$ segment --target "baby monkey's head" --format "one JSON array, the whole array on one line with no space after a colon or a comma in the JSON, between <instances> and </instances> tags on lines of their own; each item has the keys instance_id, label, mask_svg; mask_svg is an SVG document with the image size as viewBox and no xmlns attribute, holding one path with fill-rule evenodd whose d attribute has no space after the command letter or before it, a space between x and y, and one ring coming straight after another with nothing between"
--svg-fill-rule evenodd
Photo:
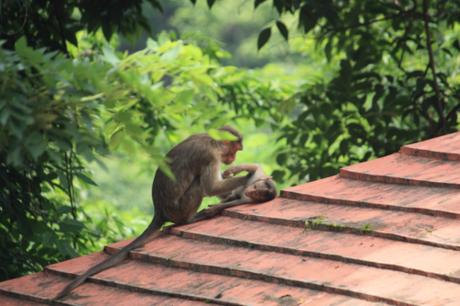
<instances>
[{"instance_id":1,"label":"baby monkey's head","mask_svg":"<svg viewBox=\"0 0 460 306\"><path fill-rule=\"evenodd\" d=\"M250 198L256 202L263 202L271 200L275 198L277 194L275 182L269 177L265 177L267 178L260 179L251 184L246 187L244 192L246 196Z\"/></svg>"}]
</instances>

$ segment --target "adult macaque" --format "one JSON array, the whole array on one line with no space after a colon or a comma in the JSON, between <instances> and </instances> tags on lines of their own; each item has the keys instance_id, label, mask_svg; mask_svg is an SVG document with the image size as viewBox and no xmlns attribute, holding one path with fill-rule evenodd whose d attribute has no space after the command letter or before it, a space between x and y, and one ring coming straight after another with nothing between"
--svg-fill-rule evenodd
<instances>
[{"instance_id":1,"label":"adult macaque","mask_svg":"<svg viewBox=\"0 0 460 306\"><path fill-rule=\"evenodd\" d=\"M244 204L265 202L273 199L277 196L276 186L272 178L264 173L261 167L255 164L243 164L227 169L222 175L224 179L244 171L249 172L249 179L246 185L238 187L230 193L222 195L222 203L212 206L200 212L194 217L193 221L197 221L210 218L218 214L224 209Z\"/></svg>"},{"instance_id":2,"label":"adult macaque","mask_svg":"<svg viewBox=\"0 0 460 306\"><path fill-rule=\"evenodd\" d=\"M233 140L216 140L205 133L191 136L171 149L166 156L171 171L174 175L174 180L160 170L156 171L152 187L152 195L155 212L153 220L144 232L121 250L100 263L94 266L71 282L57 295L55 299L61 298L82 283L90 276L113 266L125 259L130 251L143 245L152 239L160 235L162 225L168 221L178 224L185 224L192 221L204 196L216 196L228 194L233 190L246 185L251 177L230 177L222 178L220 171L221 162L225 164L231 164L235 159L237 151L242 150L242 135L234 129L228 126L223 126L220 131L232 134Z\"/></svg>"}]
</instances>

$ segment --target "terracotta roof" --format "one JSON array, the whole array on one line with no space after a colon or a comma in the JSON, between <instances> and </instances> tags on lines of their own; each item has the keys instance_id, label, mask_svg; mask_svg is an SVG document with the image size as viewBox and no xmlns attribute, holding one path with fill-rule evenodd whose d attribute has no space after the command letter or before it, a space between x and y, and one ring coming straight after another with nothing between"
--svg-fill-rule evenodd
<instances>
[{"instance_id":1,"label":"terracotta roof","mask_svg":"<svg viewBox=\"0 0 460 306\"><path fill-rule=\"evenodd\" d=\"M425 304L430 305L458 305L460 299L460 132L403 147L399 153L343 168L338 175L283 190L279 198L263 204L241 206L225 211L221 217L171 229L161 237L130 253L130 258L120 265L96 275L61 301L63 305L91 304L134 305L180 305L207 304L240 305L296 305L300 304L321 305L366 305L375 303L401 305ZM109 255L97 253L49 266L42 272L0 283L0 305L41 304L48 301L73 277ZM110 254L129 242L124 241L106 247L105 251Z\"/></svg>"}]
</instances>

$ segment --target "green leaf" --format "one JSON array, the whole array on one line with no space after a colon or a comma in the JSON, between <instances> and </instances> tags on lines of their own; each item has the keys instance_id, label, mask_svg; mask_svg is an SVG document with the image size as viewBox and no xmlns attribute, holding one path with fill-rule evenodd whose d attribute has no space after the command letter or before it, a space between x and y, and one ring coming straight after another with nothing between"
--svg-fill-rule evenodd
<instances>
[{"instance_id":1,"label":"green leaf","mask_svg":"<svg viewBox=\"0 0 460 306\"><path fill-rule=\"evenodd\" d=\"M212 8L213 4L214 6L215 0L207 0L207 5L208 3L209 8Z\"/></svg>"},{"instance_id":2,"label":"green leaf","mask_svg":"<svg viewBox=\"0 0 460 306\"><path fill-rule=\"evenodd\" d=\"M277 22L276 20L276 25L279 31L286 41L288 41L288 39L289 33L287 28L283 22L279 20Z\"/></svg>"},{"instance_id":3,"label":"green leaf","mask_svg":"<svg viewBox=\"0 0 460 306\"><path fill-rule=\"evenodd\" d=\"M237 137L227 131L223 131L215 129L211 129L207 132L210 136L212 138L219 141L236 141L237 139Z\"/></svg>"},{"instance_id":4,"label":"green leaf","mask_svg":"<svg viewBox=\"0 0 460 306\"><path fill-rule=\"evenodd\" d=\"M97 186L96 182L94 182L91 178L80 172L77 172L76 175L79 179L87 184L95 186Z\"/></svg>"},{"instance_id":5,"label":"green leaf","mask_svg":"<svg viewBox=\"0 0 460 306\"><path fill-rule=\"evenodd\" d=\"M174 181L176 180L174 173L171 170L168 164L165 160L161 160L163 161L158 161L158 163L159 169L171 179Z\"/></svg>"},{"instance_id":6,"label":"green leaf","mask_svg":"<svg viewBox=\"0 0 460 306\"><path fill-rule=\"evenodd\" d=\"M455 39L452 43L452 46L456 49L458 50L456 51L460 51L460 41L459 39Z\"/></svg>"},{"instance_id":7,"label":"green leaf","mask_svg":"<svg viewBox=\"0 0 460 306\"><path fill-rule=\"evenodd\" d=\"M279 165L284 165L286 163L287 159L287 153L281 153L276 156L276 160Z\"/></svg>"},{"instance_id":8,"label":"green leaf","mask_svg":"<svg viewBox=\"0 0 460 306\"><path fill-rule=\"evenodd\" d=\"M282 181L286 173L286 171L282 170L274 170L271 174L271 175L275 181Z\"/></svg>"},{"instance_id":9,"label":"green leaf","mask_svg":"<svg viewBox=\"0 0 460 306\"><path fill-rule=\"evenodd\" d=\"M308 33L316 24L318 20L318 15L313 13L310 7L306 5L303 5L300 10L299 19L299 25L302 25L305 33Z\"/></svg>"},{"instance_id":10,"label":"green leaf","mask_svg":"<svg viewBox=\"0 0 460 306\"><path fill-rule=\"evenodd\" d=\"M271 28L269 27L264 29L259 33L257 44L257 47L259 51L268 41L271 35Z\"/></svg>"},{"instance_id":11,"label":"green leaf","mask_svg":"<svg viewBox=\"0 0 460 306\"><path fill-rule=\"evenodd\" d=\"M349 136L346 134L340 134L329 147L328 149L328 153L329 155L333 155L339 148L342 141L348 138Z\"/></svg>"},{"instance_id":12,"label":"green leaf","mask_svg":"<svg viewBox=\"0 0 460 306\"><path fill-rule=\"evenodd\" d=\"M107 46L103 48L104 60L115 66L120 61L115 52L113 49Z\"/></svg>"},{"instance_id":13,"label":"green leaf","mask_svg":"<svg viewBox=\"0 0 460 306\"><path fill-rule=\"evenodd\" d=\"M79 45L78 44L78 42L77 38L76 33L69 31L66 34L66 40L75 46Z\"/></svg>"},{"instance_id":14,"label":"green leaf","mask_svg":"<svg viewBox=\"0 0 460 306\"><path fill-rule=\"evenodd\" d=\"M46 144L44 141L37 141L33 143L31 143L28 145L28 149L34 160L35 161L39 160L38 159L46 150L47 149Z\"/></svg>"},{"instance_id":15,"label":"green leaf","mask_svg":"<svg viewBox=\"0 0 460 306\"><path fill-rule=\"evenodd\" d=\"M75 250L71 248L69 244L68 245L66 241L57 240L56 243L58 249L60 253L66 256L74 257L79 255L79 254L75 252ZM75 232L77 232L76 230Z\"/></svg>"},{"instance_id":16,"label":"green leaf","mask_svg":"<svg viewBox=\"0 0 460 306\"><path fill-rule=\"evenodd\" d=\"M72 208L71 206L63 205L61 207L60 205L57 209L58 214L62 215L71 213L72 212Z\"/></svg>"},{"instance_id":17,"label":"green leaf","mask_svg":"<svg viewBox=\"0 0 460 306\"><path fill-rule=\"evenodd\" d=\"M256 8L261 4L267 0L255 0L254 7L255 8Z\"/></svg>"},{"instance_id":18,"label":"green leaf","mask_svg":"<svg viewBox=\"0 0 460 306\"><path fill-rule=\"evenodd\" d=\"M15 42L15 50L17 51L21 51L26 49L27 47L27 42L25 37L23 36Z\"/></svg>"},{"instance_id":19,"label":"green leaf","mask_svg":"<svg viewBox=\"0 0 460 306\"><path fill-rule=\"evenodd\" d=\"M159 10L162 14L164 12L163 8L159 2L155 0L151 0L150 2L152 6Z\"/></svg>"},{"instance_id":20,"label":"green leaf","mask_svg":"<svg viewBox=\"0 0 460 306\"><path fill-rule=\"evenodd\" d=\"M110 24L111 23L102 23L102 30L104 35L107 40L111 40L110 39L112 35L112 28Z\"/></svg>"},{"instance_id":21,"label":"green leaf","mask_svg":"<svg viewBox=\"0 0 460 306\"><path fill-rule=\"evenodd\" d=\"M96 100L103 97L104 95L104 93L99 93L94 95L82 97L80 100L82 102L86 102Z\"/></svg>"},{"instance_id":22,"label":"green leaf","mask_svg":"<svg viewBox=\"0 0 460 306\"><path fill-rule=\"evenodd\" d=\"M83 229L84 228L84 224L80 221L72 219L64 219L60 224L61 229L65 232L77 232Z\"/></svg>"},{"instance_id":23,"label":"green leaf","mask_svg":"<svg viewBox=\"0 0 460 306\"><path fill-rule=\"evenodd\" d=\"M283 0L273 0L273 3L276 9L279 14L282 14L284 5Z\"/></svg>"}]
</instances>

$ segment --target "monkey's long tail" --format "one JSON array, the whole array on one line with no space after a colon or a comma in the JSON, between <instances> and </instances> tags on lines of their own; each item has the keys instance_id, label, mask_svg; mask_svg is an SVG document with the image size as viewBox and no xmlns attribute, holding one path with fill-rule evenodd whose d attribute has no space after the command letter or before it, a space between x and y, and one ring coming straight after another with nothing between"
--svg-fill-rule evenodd
<instances>
[{"instance_id":1,"label":"monkey's long tail","mask_svg":"<svg viewBox=\"0 0 460 306\"><path fill-rule=\"evenodd\" d=\"M163 222L155 218L153 220L144 232L138 237L130 243L124 247L117 253L112 255L100 263L87 270L85 273L79 276L72 281L58 294L56 296L53 300L61 299L85 281L89 277L95 274L114 266L124 260L127 256L130 251L143 245L149 241L157 237L161 234L160 228L161 228Z\"/></svg>"}]
</instances>

